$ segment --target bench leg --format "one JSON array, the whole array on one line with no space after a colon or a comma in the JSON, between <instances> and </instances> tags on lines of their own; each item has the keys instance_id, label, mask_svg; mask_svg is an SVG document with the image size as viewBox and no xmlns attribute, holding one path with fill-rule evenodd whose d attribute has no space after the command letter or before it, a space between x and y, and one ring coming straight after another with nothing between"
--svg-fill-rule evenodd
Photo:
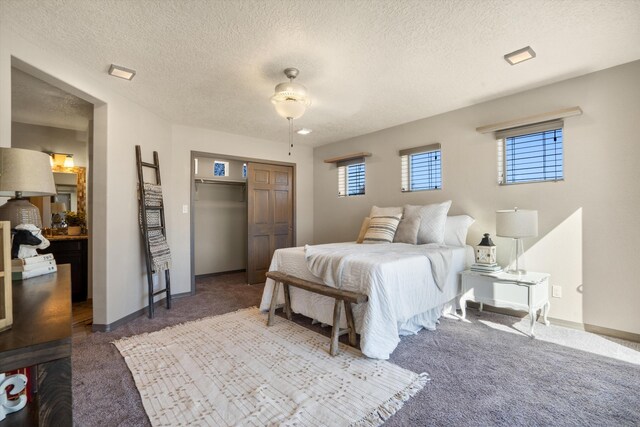
<instances>
[{"instance_id":1,"label":"bench leg","mask_svg":"<svg viewBox=\"0 0 640 427\"><path fill-rule=\"evenodd\" d=\"M274 318L279 288L280 283L277 281L275 281L274 284L271 302L268 316L267 325L268 326L272 326Z\"/></svg>"},{"instance_id":2,"label":"bench leg","mask_svg":"<svg viewBox=\"0 0 640 427\"><path fill-rule=\"evenodd\" d=\"M342 301L338 299L335 299L333 321L330 348L330 355L335 356L338 352L339 347L338 344L340 332L340 324L339 324L342 307Z\"/></svg>"},{"instance_id":3,"label":"bench leg","mask_svg":"<svg viewBox=\"0 0 640 427\"><path fill-rule=\"evenodd\" d=\"M292 320L291 302L290 297L290 289L288 284L283 282L283 287L285 300L285 304L284 311L288 320Z\"/></svg>"},{"instance_id":4,"label":"bench leg","mask_svg":"<svg viewBox=\"0 0 640 427\"><path fill-rule=\"evenodd\" d=\"M352 347L356 347L356 332L355 325L351 303L347 301L344 301L347 324L349 330L348 335L349 333L349 343Z\"/></svg>"}]
</instances>

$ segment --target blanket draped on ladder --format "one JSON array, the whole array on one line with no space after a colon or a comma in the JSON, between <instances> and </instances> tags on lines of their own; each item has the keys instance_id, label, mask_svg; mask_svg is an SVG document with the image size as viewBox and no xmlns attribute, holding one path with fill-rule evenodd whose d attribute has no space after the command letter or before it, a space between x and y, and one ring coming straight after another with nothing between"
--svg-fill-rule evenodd
<instances>
[{"instance_id":1,"label":"blanket draped on ladder","mask_svg":"<svg viewBox=\"0 0 640 427\"><path fill-rule=\"evenodd\" d=\"M156 272L169 269L171 261L171 257L170 250L165 237L160 229L155 230L148 230L148 241L153 267L153 271ZM161 207L163 202L162 193L162 186L149 183L144 183L144 202L146 207ZM154 227L158 227L162 226L160 215L160 211L156 210L146 210L146 222L148 229ZM142 232L142 211L140 207L139 214L139 220Z\"/></svg>"}]
</instances>

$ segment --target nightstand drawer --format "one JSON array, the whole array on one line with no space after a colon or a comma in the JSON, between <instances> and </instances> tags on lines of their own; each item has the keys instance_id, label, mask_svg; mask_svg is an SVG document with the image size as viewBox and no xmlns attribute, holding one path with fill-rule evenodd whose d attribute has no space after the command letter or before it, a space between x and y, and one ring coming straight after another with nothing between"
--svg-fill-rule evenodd
<instances>
[{"instance_id":1,"label":"nightstand drawer","mask_svg":"<svg viewBox=\"0 0 640 427\"><path fill-rule=\"evenodd\" d=\"M473 286L469 291L469 295L473 300L495 306L509 307L518 306L528 307L529 301L529 290L527 286L519 286L512 283L506 283L497 281L483 280L473 284Z\"/></svg>"}]
</instances>

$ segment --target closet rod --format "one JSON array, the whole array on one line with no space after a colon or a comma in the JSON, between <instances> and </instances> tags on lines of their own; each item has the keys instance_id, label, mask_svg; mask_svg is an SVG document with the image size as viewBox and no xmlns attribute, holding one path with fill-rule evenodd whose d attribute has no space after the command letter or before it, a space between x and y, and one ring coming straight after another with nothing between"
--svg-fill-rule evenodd
<instances>
[{"instance_id":1,"label":"closet rod","mask_svg":"<svg viewBox=\"0 0 640 427\"><path fill-rule=\"evenodd\" d=\"M246 181L235 181L217 180L207 179L197 178L194 180L197 185L198 183L205 184L213 184L232 185L237 185L246 186Z\"/></svg>"}]
</instances>

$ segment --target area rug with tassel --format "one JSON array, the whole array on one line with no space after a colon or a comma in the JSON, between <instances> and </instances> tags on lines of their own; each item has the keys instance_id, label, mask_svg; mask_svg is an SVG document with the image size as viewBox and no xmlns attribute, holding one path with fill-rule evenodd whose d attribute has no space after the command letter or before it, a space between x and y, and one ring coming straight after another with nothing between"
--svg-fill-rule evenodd
<instances>
[{"instance_id":1,"label":"area rug with tassel","mask_svg":"<svg viewBox=\"0 0 640 427\"><path fill-rule=\"evenodd\" d=\"M273 326L266 327L266 315L255 307L169 327L159 331L121 339L114 342L131 371L150 422L155 426L205 425L214 426L258 426L277 425L320 426L378 426L402 407L405 402L422 389L428 380L427 373L417 374L383 360L368 359L357 350L341 344L339 354L333 357L328 354L329 338L277 316Z\"/></svg>"}]
</instances>

